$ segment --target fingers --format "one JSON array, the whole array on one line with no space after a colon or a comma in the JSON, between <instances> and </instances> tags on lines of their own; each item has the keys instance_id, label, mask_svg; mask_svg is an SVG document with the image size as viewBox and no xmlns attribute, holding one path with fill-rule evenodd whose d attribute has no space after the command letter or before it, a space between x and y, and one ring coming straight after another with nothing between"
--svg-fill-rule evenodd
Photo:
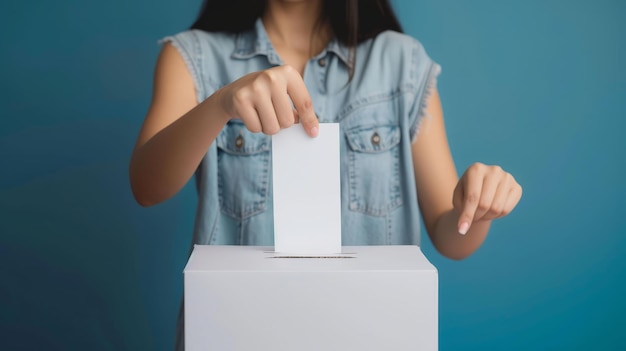
<instances>
[{"instance_id":1,"label":"fingers","mask_svg":"<svg viewBox=\"0 0 626 351\"><path fill-rule=\"evenodd\" d=\"M262 94L258 99L255 105L257 114L261 124L263 133L267 135L273 135L279 132L281 128L274 105L272 103L272 98L268 95Z\"/></svg>"},{"instance_id":2,"label":"fingers","mask_svg":"<svg viewBox=\"0 0 626 351\"><path fill-rule=\"evenodd\" d=\"M510 214L519 202L522 196L523 191L521 186L517 182L513 181L515 184L509 194L505 202L502 213L501 212L501 217Z\"/></svg>"},{"instance_id":3,"label":"fingers","mask_svg":"<svg viewBox=\"0 0 626 351\"><path fill-rule=\"evenodd\" d=\"M313 108L312 101L304 83L299 73L292 68L285 68L288 74L287 91L291 99L298 114L299 121L303 126L308 135L315 138L319 132L319 122Z\"/></svg>"},{"instance_id":4,"label":"fingers","mask_svg":"<svg viewBox=\"0 0 626 351\"><path fill-rule=\"evenodd\" d=\"M492 220L500 217L504 215L504 208L511 191L511 187L510 186L512 177L510 174L503 172L504 176L500 179L497 185L497 190L494 194L493 199L487 203L485 201L485 209L483 214L476 219Z\"/></svg>"},{"instance_id":5,"label":"fingers","mask_svg":"<svg viewBox=\"0 0 626 351\"><path fill-rule=\"evenodd\" d=\"M231 118L241 118L249 130L253 132L262 132L269 135L277 134L281 129L290 127L299 120L309 136L316 137L319 131L319 123L314 111L311 98L298 71L289 66L280 66L263 71L252 73L243 77L220 90L220 99L223 111Z\"/></svg>"},{"instance_id":6,"label":"fingers","mask_svg":"<svg viewBox=\"0 0 626 351\"><path fill-rule=\"evenodd\" d=\"M498 188L499 182L491 177L488 173L483 179L482 189L478 203L476 211L474 214L473 220L480 220L490 211L492 203L496 194Z\"/></svg>"},{"instance_id":7,"label":"fingers","mask_svg":"<svg viewBox=\"0 0 626 351\"><path fill-rule=\"evenodd\" d=\"M516 182L512 175L506 172L500 166L487 166L479 163L475 163L464 174L458 184L454 192L453 203L455 209L459 212L458 231L462 234L466 234L473 222L485 220L491 220L508 215L514 208L521 198L522 192L521 186Z\"/></svg>"},{"instance_id":8,"label":"fingers","mask_svg":"<svg viewBox=\"0 0 626 351\"><path fill-rule=\"evenodd\" d=\"M252 105L243 104L237 108L237 114L239 118L243 121L247 128L249 130L254 133L262 132L262 125L257 112Z\"/></svg>"},{"instance_id":9,"label":"fingers","mask_svg":"<svg viewBox=\"0 0 626 351\"><path fill-rule=\"evenodd\" d=\"M278 91L275 93L273 93L271 99L278 123L281 129L288 128L292 126L296 121L296 117L290 101L288 96L285 91Z\"/></svg>"},{"instance_id":10,"label":"fingers","mask_svg":"<svg viewBox=\"0 0 626 351\"><path fill-rule=\"evenodd\" d=\"M496 193L490 205L482 217L475 216L474 220L491 220L503 217L509 214L517 204L521 198L522 192L521 186L517 183L512 175L500 169L500 179Z\"/></svg>"}]
</instances>

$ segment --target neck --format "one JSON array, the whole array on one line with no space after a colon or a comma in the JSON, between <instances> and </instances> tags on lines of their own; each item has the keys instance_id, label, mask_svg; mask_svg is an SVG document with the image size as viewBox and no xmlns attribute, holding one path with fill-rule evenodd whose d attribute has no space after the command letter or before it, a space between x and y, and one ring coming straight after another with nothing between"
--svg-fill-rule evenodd
<instances>
[{"instance_id":1,"label":"neck","mask_svg":"<svg viewBox=\"0 0 626 351\"><path fill-rule=\"evenodd\" d=\"M319 25L319 19L321 15L323 5L321 0L293 1L269 0L267 6L266 10L262 18L265 27L270 40L276 49L285 48L310 55L314 55L323 49L327 44L330 39L330 33L329 26L324 24Z\"/></svg>"}]
</instances>

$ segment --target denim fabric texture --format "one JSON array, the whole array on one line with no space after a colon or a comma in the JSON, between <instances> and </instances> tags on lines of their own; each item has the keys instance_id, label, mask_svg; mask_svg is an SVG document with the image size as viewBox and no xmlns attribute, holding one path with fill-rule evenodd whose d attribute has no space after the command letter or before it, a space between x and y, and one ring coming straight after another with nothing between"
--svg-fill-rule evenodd
<instances>
[{"instance_id":1,"label":"denim fabric texture","mask_svg":"<svg viewBox=\"0 0 626 351\"><path fill-rule=\"evenodd\" d=\"M340 123L341 137L341 175L342 245L420 245L420 219L411 152L411 145L426 114L424 109L429 90L434 88L441 67L431 60L420 43L407 35L388 31L362 43L356 48L353 78L349 81L349 49L335 40L305 65L304 79L320 123ZM248 131L240 120L231 120L210 147L196 172L198 203L192 244L273 245L273 206L271 164L271 137ZM195 83L197 99L200 103L220 88L249 73L281 65L282 61L272 46L261 20L257 20L254 30L242 34L209 33L198 30L190 30L164 38L161 42L170 42L183 57ZM181 318L177 346L178 351L183 349Z\"/></svg>"}]
</instances>

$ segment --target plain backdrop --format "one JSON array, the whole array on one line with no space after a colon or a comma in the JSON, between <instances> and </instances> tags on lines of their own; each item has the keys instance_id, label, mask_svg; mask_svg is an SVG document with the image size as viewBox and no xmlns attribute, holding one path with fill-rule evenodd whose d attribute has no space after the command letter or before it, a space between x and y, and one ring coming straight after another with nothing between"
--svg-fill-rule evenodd
<instances>
[{"instance_id":1,"label":"plain backdrop","mask_svg":"<svg viewBox=\"0 0 626 351\"><path fill-rule=\"evenodd\" d=\"M499 164L515 175L524 188L524 198L511 216L495 223L486 244L471 258L456 263L439 256L425 237L422 249L440 271L440 350L623 350L626 346L626 205L626 171L624 131L626 127L626 2L619 0L478 0L394 1L405 31L420 40L443 69L439 84L451 146L459 172L475 161ZM200 0L23 1L9 0L0 2L0 343L4 350L171 350L195 208L195 192L191 183L172 199L153 208L140 208L131 197L127 173L130 152L150 99L153 67L159 49L158 38L187 29L199 9Z\"/></svg>"}]
</instances>

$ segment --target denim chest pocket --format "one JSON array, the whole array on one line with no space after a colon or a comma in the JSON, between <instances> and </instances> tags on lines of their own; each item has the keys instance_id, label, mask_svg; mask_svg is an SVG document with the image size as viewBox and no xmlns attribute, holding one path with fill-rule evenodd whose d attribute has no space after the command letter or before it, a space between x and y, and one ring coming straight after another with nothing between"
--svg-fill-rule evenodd
<instances>
[{"instance_id":1,"label":"denim chest pocket","mask_svg":"<svg viewBox=\"0 0 626 351\"><path fill-rule=\"evenodd\" d=\"M391 124L366 127L359 126L349 129L345 132L349 147L348 156L349 163L348 167L349 177L349 209L375 216L384 216L390 211L402 205L402 199L400 187L400 173L399 146L401 135L399 126Z\"/></svg>"},{"instance_id":2,"label":"denim chest pocket","mask_svg":"<svg viewBox=\"0 0 626 351\"><path fill-rule=\"evenodd\" d=\"M251 133L241 121L230 121L218 136L216 140L218 151L218 187L220 208L223 213L237 219L244 219L264 211L266 206L269 189L270 155L270 137L260 133Z\"/></svg>"}]
</instances>

